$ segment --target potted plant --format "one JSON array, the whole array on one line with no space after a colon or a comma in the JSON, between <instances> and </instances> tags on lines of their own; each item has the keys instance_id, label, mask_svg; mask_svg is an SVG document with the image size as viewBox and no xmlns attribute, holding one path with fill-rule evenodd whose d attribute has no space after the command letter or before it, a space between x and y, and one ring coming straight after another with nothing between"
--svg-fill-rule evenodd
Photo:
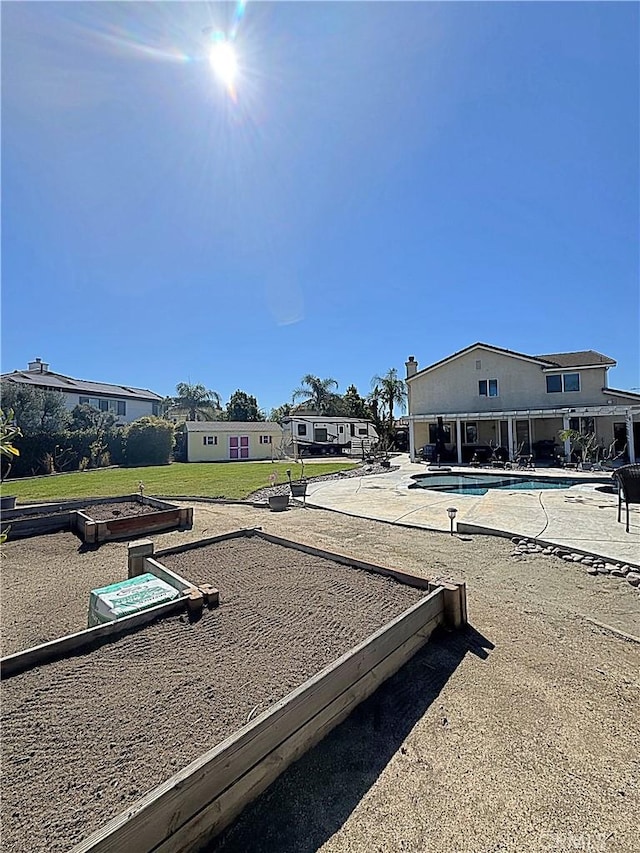
<instances>
[{"instance_id":1,"label":"potted plant","mask_svg":"<svg viewBox=\"0 0 640 853\"><path fill-rule=\"evenodd\" d=\"M0 408L0 455L3 460L9 460L3 467L1 478L3 483L10 471L12 466L12 462L15 457L20 455L18 449L14 446L13 441L22 436L21 430L14 422L14 414L11 409L6 413ZM4 510L15 508L16 496L12 495L2 495L0 498L0 508Z\"/></svg>"},{"instance_id":2,"label":"potted plant","mask_svg":"<svg viewBox=\"0 0 640 853\"><path fill-rule=\"evenodd\" d=\"M290 491L292 497L306 497L307 481L304 475L304 461L301 460L301 476L297 481L293 481L291 475L291 469L287 469L286 473L289 481Z\"/></svg>"},{"instance_id":3,"label":"potted plant","mask_svg":"<svg viewBox=\"0 0 640 853\"><path fill-rule=\"evenodd\" d=\"M289 495L285 494L277 494L268 496L268 500L270 511L283 511L287 508L289 501ZM278 475L277 472L272 472L269 477L269 482L272 487L277 484Z\"/></svg>"}]
</instances>

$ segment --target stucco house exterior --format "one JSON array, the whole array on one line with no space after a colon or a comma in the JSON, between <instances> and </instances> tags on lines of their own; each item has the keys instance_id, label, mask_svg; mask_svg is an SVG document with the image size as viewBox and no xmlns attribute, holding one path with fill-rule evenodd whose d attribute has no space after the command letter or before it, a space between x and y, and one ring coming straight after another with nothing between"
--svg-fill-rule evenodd
<instances>
[{"instance_id":1,"label":"stucco house exterior","mask_svg":"<svg viewBox=\"0 0 640 853\"><path fill-rule=\"evenodd\" d=\"M629 460L635 461L640 450L640 394L608 387L607 371L616 365L616 360L592 350L566 353L530 355L478 342L419 370L417 361L411 355L406 363L410 456L415 461L417 449L426 444L435 444L440 423L441 437L457 462L468 461L475 446L484 445L507 448L511 459L521 447L525 453L534 452L546 442L555 442L562 447L558 433L566 428L594 433L607 449L614 441L616 452L624 451ZM564 452L568 457L569 445L565 442Z\"/></svg>"},{"instance_id":2,"label":"stucco house exterior","mask_svg":"<svg viewBox=\"0 0 640 853\"><path fill-rule=\"evenodd\" d=\"M48 364L37 358L28 364L27 370L15 370L1 375L1 382L11 382L62 393L67 409L72 410L78 405L86 403L101 411L114 414L117 424L126 424L144 416L159 415L163 397L149 390L120 385L77 379L51 371Z\"/></svg>"},{"instance_id":3,"label":"stucco house exterior","mask_svg":"<svg viewBox=\"0 0 640 853\"><path fill-rule=\"evenodd\" d=\"M278 459L283 457L283 432L279 423L271 422L189 421L184 424L186 439L186 460L190 462L210 462L264 460Z\"/></svg>"}]
</instances>

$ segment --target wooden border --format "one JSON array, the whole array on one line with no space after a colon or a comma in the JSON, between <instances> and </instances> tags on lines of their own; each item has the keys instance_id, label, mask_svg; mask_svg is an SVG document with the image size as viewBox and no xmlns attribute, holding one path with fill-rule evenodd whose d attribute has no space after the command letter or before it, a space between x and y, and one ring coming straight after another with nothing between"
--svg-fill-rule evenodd
<instances>
[{"instance_id":1,"label":"wooden border","mask_svg":"<svg viewBox=\"0 0 640 853\"><path fill-rule=\"evenodd\" d=\"M71 652L75 652L89 646L98 640L123 633L153 621L158 618L185 608L185 598L180 598L173 601L164 603L131 615L60 638L4 657L0 661L0 677L5 678L17 674L34 666L53 660Z\"/></svg>"},{"instance_id":2,"label":"wooden border","mask_svg":"<svg viewBox=\"0 0 640 853\"><path fill-rule=\"evenodd\" d=\"M9 513L10 518L2 517L10 525L9 540L67 530L74 532L87 544L99 544L103 542L144 535L164 530L193 527L193 508L179 507L169 502L154 498L132 494L117 497L76 499L67 502L21 507ZM131 502L154 507L157 511L144 515L97 521L82 511L83 507L92 504L124 503ZM41 517L33 518L40 513L49 513Z\"/></svg>"},{"instance_id":3,"label":"wooden border","mask_svg":"<svg viewBox=\"0 0 640 853\"><path fill-rule=\"evenodd\" d=\"M73 848L72 853L113 853L123 851L175 853L199 848L231 821L245 805L257 796L292 762L318 741L389 677L427 641L432 632L444 619L444 592L438 588L303 684L233 735L208 751Z\"/></svg>"}]
</instances>

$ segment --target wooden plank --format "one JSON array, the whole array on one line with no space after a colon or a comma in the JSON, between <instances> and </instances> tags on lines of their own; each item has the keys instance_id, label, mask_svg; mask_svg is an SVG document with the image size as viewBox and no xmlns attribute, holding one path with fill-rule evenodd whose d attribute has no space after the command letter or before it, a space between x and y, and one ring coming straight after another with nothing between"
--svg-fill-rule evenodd
<instances>
[{"instance_id":1,"label":"wooden plank","mask_svg":"<svg viewBox=\"0 0 640 853\"><path fill-rule=\"evenodd\" d=\"M106 520L105 523L111 536L118 536L132 532L144 532L148 530L156 529L160 526L179 523L180 513L180 509L172 509L159 512L155 512L143 515Z\"/></svg>"},{"instance_id":2,"label":"wooden plank","mask_svg":"<svg viewBox=\"0 0 640 853\"><path fill-rule=\"evenodd\" d=\"M54 514L38 518L28 517L21 519L10 520L3 517L3 524L6 523L9 528L8 540L39 535L67 530L71 530L71 520L69 511L64 513Z\"/></svg>"},{"instance_id":3,"label":"wooden plank","mask_svg":"<svg viewBox=\"0 0 640 853\"><path fill-rule=\"evenodd\" d=\"M170 570L151 557L143 557L142 562L143 572L150 572L168 584L181 592L189 590L195 589L196 585Z\"/></svg>"},{"instance_id":4,"label":"wooden plank","mask_svg":"<svg viewBox=\"0 0 640 853\"><path fill-rule=\"evenodd\" d=\"M142 611L138 613L97 626L6 656L0 660L0 675L5 678L89 645L103 638L124 633L161 617L185 608L185 599L177 599Z\"/></svg>"},{"instance_id":5,"label":"wooden plank","mask_svg":"<svg viewBox=\"0 0 640 853\"><path fill-rule=\"evenodd\" d=\"M432 621L441 622L443 617L443 592L438 588L310 679L228 738L205 753L74 848L72 853L114 853L119 850L149 851L165 841L178 827L182 826L243 775L367 673L419 632L425 632Z\"/></svg>"},{"instance_id":6,"label":"wooden plank","mask_svg":"<svg viewBox=\"0 0 640 853\"><path fill-rule=\"evenodd\" d=\"M399 570L391 569L363 561L356 558L328 551L301 543L294 542L266 532L257 528L251 535L255 535L264 540L286 547L356 568L373 573L391 577L405 584L422 589L428 589L434 584L427 579Z\"/></svg>"},{"instance_id":7,"label":"wooden plank","mask_svg":"<svg viewBox=\"0 0 640 853\"><path fill-rule=\"evenodd\" d=\"M210 537L160 550L155 553L155 557L160 557L182 553L212 544L237 538L254 535L254 532L260 528L249 528L247 529L241 529L227 533L217 535Z\"/></svg>"},{"instance_id":8,"label":"wooden plank","mask_svg":"<svg viewBox=\"0 0 640 853\"><path fill-rule=\"evenodd\" d=\"M355 707L371 695L381 684L395 673L427 642L430 635L441 621L435 616L421 631L415 634L302 726L203 809L159 846L154 849L154 853L190 853L198 850L217 835L237 817L248 804L265 791L286 768L319 742L334 728L346 719Z\"/></svg>"}]
</instances>

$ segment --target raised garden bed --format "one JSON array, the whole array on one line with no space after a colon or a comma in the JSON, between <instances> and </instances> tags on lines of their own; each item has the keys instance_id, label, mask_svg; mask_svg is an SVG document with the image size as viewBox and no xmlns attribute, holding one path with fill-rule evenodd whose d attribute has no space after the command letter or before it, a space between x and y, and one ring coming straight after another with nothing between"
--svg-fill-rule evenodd
<instances>
[{"instance_id":1,"label":"raised garden bed","mask_svg":"<svg viewBox=\"0 0 640 853\"><path fill-rule=\"evenodd\" d=\"M187 528L192 526L193 508L182 508L163 500L134 494L125 496L102 499L98 498L18 507L3 514L3 523L9 526L9 539L13 539L69 530L75 533L87 544L99 544L106 541L144 536L152 532L177 528Z\"/></svg>"},{"instance_id":2,"label":"raised garden bed","mask_svg":"<svg viewBox=\"0 0 640 853\"><path fill-rule=\"evenodd\" d=\"M11 851L67 850L77 843L76 851L172 851L195 849L215 834L287 766L341 720L424 643L438 623L465 621L464 587L429 587L425 580L249 531L243 532L150 555L140 545L129 567L141 571L153 560L201 585L210 584L220 588L220 607L193 623L185 616L171 616L113 641L94 639L91 647L76 646L73 656L61 649L59 658L40 665L32 654L32 667L5 679L3 686L3 837Z\"/></svg>"}]
</instances>

